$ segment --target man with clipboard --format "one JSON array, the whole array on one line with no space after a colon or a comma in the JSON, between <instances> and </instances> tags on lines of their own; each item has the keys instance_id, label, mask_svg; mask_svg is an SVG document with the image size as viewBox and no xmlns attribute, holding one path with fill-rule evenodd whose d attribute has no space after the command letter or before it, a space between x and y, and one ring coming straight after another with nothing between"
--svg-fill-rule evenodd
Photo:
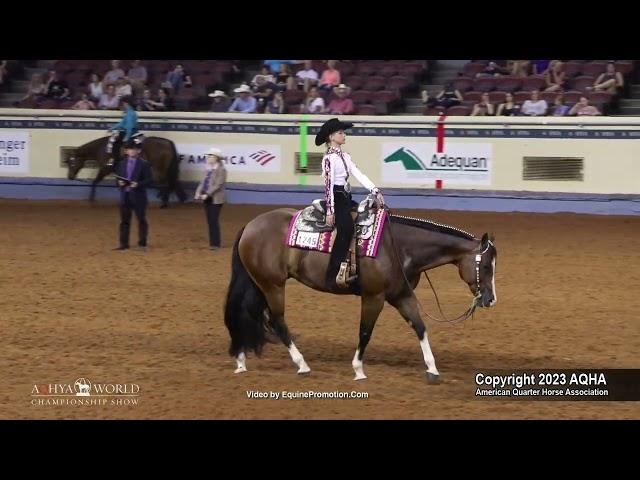
<instances>
[{"instance_id":1,"label":"man with clipboard","mask_svg":"<svg viewBox=\"0 0 640 480\"><path fill-rule=\"evenodd\" d=\"M120 239L119 246L113 250L129 250L130 224L133 210L138 220L138 226L139 238L138 245L140 249L145 250L147 245L148 225L146 218L146 209L148 201L146 188L152 184L152 174L149 164L140 157L141 146L135 140L131 139L125 145L125 158L115 166L115 174L120 193Z\"/></svg>"}]
</instances>

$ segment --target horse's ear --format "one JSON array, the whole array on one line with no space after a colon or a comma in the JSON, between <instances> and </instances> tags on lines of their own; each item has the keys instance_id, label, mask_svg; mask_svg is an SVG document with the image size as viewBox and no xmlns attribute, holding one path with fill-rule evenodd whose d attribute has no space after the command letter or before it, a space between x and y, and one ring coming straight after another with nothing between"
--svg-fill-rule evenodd
<instances>
[{"instance_id":1,"label":"horse's ear","mask_svg":"<svg viewBox=\"0 0 640 480\"><path fill-rule=\"evenodd\" d=\"M488 245L489 237L487 233L484 233L483 237L482 235L481 244L482 248L486 248Z\"/></svg>"}]
</instances>

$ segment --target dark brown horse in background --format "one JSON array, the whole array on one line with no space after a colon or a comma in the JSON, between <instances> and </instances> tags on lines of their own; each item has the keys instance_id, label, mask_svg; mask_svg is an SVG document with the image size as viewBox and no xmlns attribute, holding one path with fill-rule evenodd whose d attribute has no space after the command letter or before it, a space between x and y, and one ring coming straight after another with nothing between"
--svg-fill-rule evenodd
<instances>
[{"instance_id":1,"label":"dark brown horse in background","mask_svg":"<svg viewBox=\"0 0 640 480\"><path fill-rule=\"evenodd\" d=\"M496 303L495 276L497 250L486 232L480 240L461 230L425 220L389 215L376 258L360 257L358 261L361 307L359 343L352 362L356 380L366 378L363 369L363 356L378 317L386 301L395 308L416 332L427 369L427 379L433 383L438 381L439 375L414 293L422 272L446 264L453 264L458 267L460 276L468 285L475 298L471 313L476 306L489 307ZM274 334L286 345L300 375L311 370L294 343L284 319L285 295L285 284L288 278L294 278L312 289L336 294L355 293L341 290L326 290L325 275L329 259L329 254L288 247L285 242L289 224L297 210L282 208L265 213L250 221L240 232L232 250L232 273L225 306L225 323L231 335L230 355L235 357L237 364L236 373L246 371L246 355L250 350L260 354L268 334Z\"/></svg>"},{"instance_id":2,"label":"dark brown horse in background","mask_svg":"<svg viewBox=\"0 0 640 480\"><path fill-rule=\"evenodd\" d=\"M175 145L171 140L154 136L145 138L142 147L142 157L149 162L153 174L154 186L158 189L161 200L161 208L167 208L170 195L173 191L180 201L184 202L187 196L179 182L179 159ZM78 147L75 153L68 161L68 179L72 180L76 178L79 171L85 166L85 161L94 160L99 168L91 186L90 201L95 200L96 187L105 177L113 172L116 164L119 159L119 155L112 155L107 153L106 149L109 137L103 137L87 143Z\"/></svg>"}]
</instances>

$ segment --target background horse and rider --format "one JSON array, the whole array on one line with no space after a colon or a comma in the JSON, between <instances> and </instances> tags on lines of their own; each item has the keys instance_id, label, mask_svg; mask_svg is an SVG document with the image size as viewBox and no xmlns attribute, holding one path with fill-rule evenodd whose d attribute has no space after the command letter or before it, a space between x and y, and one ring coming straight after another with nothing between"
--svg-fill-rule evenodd
<instances>
[{"instance_id":1,"label":"background horse and rider","mask_svg":"<svg viewBox=\"0 0 640 480\"><path fill-rule=\"evenodd\" d=\"M170 140L164 138L151 136L145 138L142 144L142 157L149 162L153 174L154 186L158 189L161 202L161 208L167 207L171 193L175 193L178 199L183 202L188 198L179 181L179 164L180 160L174 143ZM115 147L112 154L106 152L110 137L102 137L84 144L77 148L74 154L68 161L68 179L72 180L76 178L79 172L89 160L95 161L98 169L96 175L91 184L90 201L95 199L96 186L108 175L113 173L115 166L121 157L120 147Z\"/></svg>"},{"instance_id":2,"label":"background horse and rider","mask_svg":"<svg viewBox=\"0 0 640 480\"><path fill-rule=\"evenodd\" d=\"M277 337L287 348L300 373L308 373L310 369L294 342L285 321L285 284L288 278L293 278L315 290L337 294L358 294L361 298L361 311L359 341L352 363L356 379L364 379L363 357L379 315L386 301L396 309L414 330L418 338L430 382L438 382L439 375L414 291L418 284L422 272L447 264L457 265L460 276L474 296L473 304L467 313L472 313L476 306L489 307L496 303L495 275L497 251L492 239L486 233L479 239L460 229L420 219L388 215L376 257L358 257L359 283L357 291L328 287L324 279L330 255L318 251L292 248L285 242L292 220L299 211L289 208L280 208L260 215L248 223L238 234L232 252L232 273L225 306L225 323L231 336L230 353L237 361L236 374L246 371L247 352L254 351L259 355L268 338Z\"/></svg>"}]
</instances>

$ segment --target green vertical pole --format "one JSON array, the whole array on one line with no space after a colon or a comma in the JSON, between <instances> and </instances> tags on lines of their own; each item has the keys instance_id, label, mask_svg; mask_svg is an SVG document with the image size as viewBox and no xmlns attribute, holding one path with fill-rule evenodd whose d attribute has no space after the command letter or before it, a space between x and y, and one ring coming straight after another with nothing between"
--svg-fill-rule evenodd
<instances>
[{"instance_id":1,"label":"green vertical pole","mask_svg":"<svg viewBox=\"0 0 640 480\"><path fill-rule=\"evenodd\" d=\"M306 121L308 119L308 115L302 115L302 121L299 128L300 132L300 153L299 162L301 174L299 180L300 185L307 185L307 168L308 164L307 153L307 145L308 125Z\"/></svg>"}]
</instances>

